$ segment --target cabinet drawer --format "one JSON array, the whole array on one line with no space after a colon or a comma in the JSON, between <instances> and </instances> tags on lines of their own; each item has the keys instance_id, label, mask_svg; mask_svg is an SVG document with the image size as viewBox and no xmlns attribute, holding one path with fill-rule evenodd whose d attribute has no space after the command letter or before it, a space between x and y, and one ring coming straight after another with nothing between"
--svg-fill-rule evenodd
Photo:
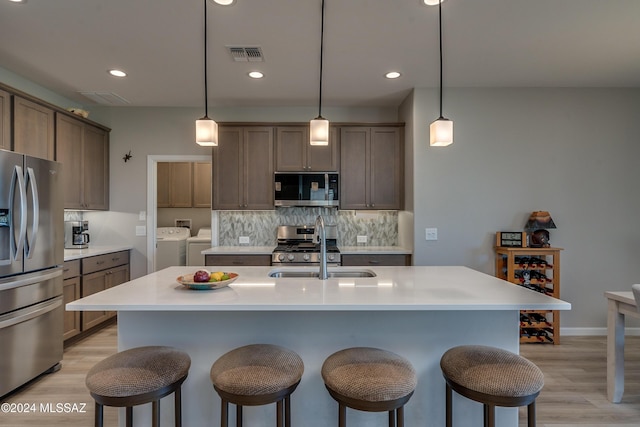
<instances>
[{"instance_id":1,"label":"cabinet drawer","mask_svg":"<svg viewBox=\"0 0 640 427\"><path fill-rule=\"evenodd\" d=\"M271 255L205 255L205 265L208 266L271 266Z\"/></svg>"},{"instance_id":2,"label":"cabinet drawer","mask_svg":"<svg viewBox=\"0 0 640 427\"><path fill-rule=\"evenodd\" d=\"M346 254L341 257L343 266L411 266L411 255L405 254L369 254L365 255L355 254Z\"/></svg>"},{"instance_id":3,"label":"cabinet drawer","mask_svg":"<svg viewBox=\"0 0 640 427\"><path fill-rule=\"evenodd\" d=\"M80 259L77 260L65 261L63 265L63 279L67 279L79 276L80 274Z\"/></svg>"},{"instance_id":4,"label":"cabinet drawer","mask_svg":"<svg viewBox=\"0 0 640 427\"><path fill-rule=\"evenodd\" d=\"M129 263L129 251L119 251L121 252L116 252L82 259L82 273L83 275L102 270Z\"/></svg>"}]
</instances>

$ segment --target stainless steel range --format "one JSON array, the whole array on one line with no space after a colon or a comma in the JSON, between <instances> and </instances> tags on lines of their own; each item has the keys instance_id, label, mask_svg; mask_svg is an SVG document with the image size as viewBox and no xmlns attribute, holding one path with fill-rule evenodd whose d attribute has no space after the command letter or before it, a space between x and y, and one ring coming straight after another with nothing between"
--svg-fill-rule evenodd
<instances>
[{"instance_id":1,"label":"stainless steel range","mask_svg":"<svg viewBox=\"0 0 640 427\"><path fill-rule=\"evenodd\" d=\"M272 266L283 266L287 265L298 266L302 265L315 266L320 265L320 244L314 242L314 236L315 230L314 226L307 225L295 226L287 225L289 226L279 226L277 230L277 239L278 245L274 250L272 254ZM337 246L337 228L334 224L325 226L327 249L327 264L333 266L337 266L341 265L341 259L339 250Z\"/></svg>"}]
</instances>

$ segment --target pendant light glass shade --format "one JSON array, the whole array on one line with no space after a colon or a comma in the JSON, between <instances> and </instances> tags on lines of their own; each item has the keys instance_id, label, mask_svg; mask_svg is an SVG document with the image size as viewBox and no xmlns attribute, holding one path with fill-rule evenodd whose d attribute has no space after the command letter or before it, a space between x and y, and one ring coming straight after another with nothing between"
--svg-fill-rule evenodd
<instances>
[{"instance_id":1,"label":"pendant light glass shade","mask_svg":"<svg viewBox=\"0 0 640 427\"><path fill-rule=\"evenodd\" d=\"M204 0L204 78L205 112L204 116L196 121L196 143L201 146L218 146L218 126L216 122L208 117L208 96L207 73L207 0Z\"/></svg>"},{"instance_id":2,"label":"pendant light glass shade","mask_svg":"<svg viewBox=\"0 0 640 427\"><path fill-rule=\"evenodd\" d=\"M430 146L447 146L453 143L453 121L442 117L441 117L431 123L430 128Z\"/></svg>"},{"instance_id":3,"label":"pendant light glass shade","mask_svg":"<svg viewBox=\"0 0 640 427\"><path fill-rule=\"evenodd\" d=\"M310 121L310 145L328 145L329 129L329 121L319 115L318 117Z\"/></svg>"},{"instance_id":4,"label":"pendant light glass shade","mask_svg":"<svg viewBox=\"0 0 640 427\"><path fill-rule=\"evenodd\" d=\"M329 145L329 121L323 117L321 113L322 99L322 83L323 61L323 51L324 29L324 0L322 0L321 7L321 34L320 57L320 69L319 90L318 117L310 121L310 145L325 146Z\"/></svg>"},{"instance_id":5,"label":"pendant light glass shade","mask_svg":"<svg viewBox=\"0 0 640 427\"><path fill-rule=\"evenodd\" d=\"M205 146L218 146L218 127L217 123L213 120L206 116L196 121L196 141L198 145Z\"/></svg>"}]
</instances>

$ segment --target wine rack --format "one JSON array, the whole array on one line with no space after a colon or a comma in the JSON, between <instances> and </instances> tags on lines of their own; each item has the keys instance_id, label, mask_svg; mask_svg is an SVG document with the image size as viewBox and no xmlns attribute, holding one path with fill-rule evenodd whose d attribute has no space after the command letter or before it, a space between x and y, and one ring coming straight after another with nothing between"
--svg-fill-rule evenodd
<instances>
[{"instance_id":1,"label":"wine rack","mask_svg":"<svg viewBox=\"0 0 640 427\"><path fill-rule=\"evenodd\" d=\"M529 248L495 247L495 276L513 283L555 298L560 298L560 254L561 248ZM537 343L560 344L560 320L559 311L555 310L544 311L536 310L523 310L520 314L520 343Z\"/></svg>"}]
</instances>

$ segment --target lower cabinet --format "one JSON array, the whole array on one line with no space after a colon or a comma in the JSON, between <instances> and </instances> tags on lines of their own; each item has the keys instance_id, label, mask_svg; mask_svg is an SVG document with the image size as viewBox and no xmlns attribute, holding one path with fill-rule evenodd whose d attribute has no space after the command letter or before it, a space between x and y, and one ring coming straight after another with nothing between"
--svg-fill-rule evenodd
<instances>
[{"instance_id":1,"label":"lower cabinet","mask_svg":"<svg viewBox=\"0 0 640 427\"><path fill-rule=\"evenodd\" d=\"M63 276L64 300L65 304L79 298L91 295L129 281L130 277L129 251L121 251L65 262ZM87 311L83 312L71 311L65 311L64 326L64 339L70 338L95 326L115 316L116 312L106 311Z\"/></svg>"},{"instance_id":2,"label":"lower cabinet","mask_svg":"<svg viewBox=\"0 0 640 427\"><path fill-rule=\"evenodd\" d=\"M240 266L271 266L271 254L264 254L260 255L205 255L205 266L231 266L235 265Z\"/></svg>"},{"instance_id":3,"label":"lower cabinet","mask_svg":"<svg viewBox=\"0 0 640 427\"><path fill-rule=\"evenodd\" d=\"M341 262L342 266L411 266L411 254L341 254Z\"/></svg>"}]
</instances>

